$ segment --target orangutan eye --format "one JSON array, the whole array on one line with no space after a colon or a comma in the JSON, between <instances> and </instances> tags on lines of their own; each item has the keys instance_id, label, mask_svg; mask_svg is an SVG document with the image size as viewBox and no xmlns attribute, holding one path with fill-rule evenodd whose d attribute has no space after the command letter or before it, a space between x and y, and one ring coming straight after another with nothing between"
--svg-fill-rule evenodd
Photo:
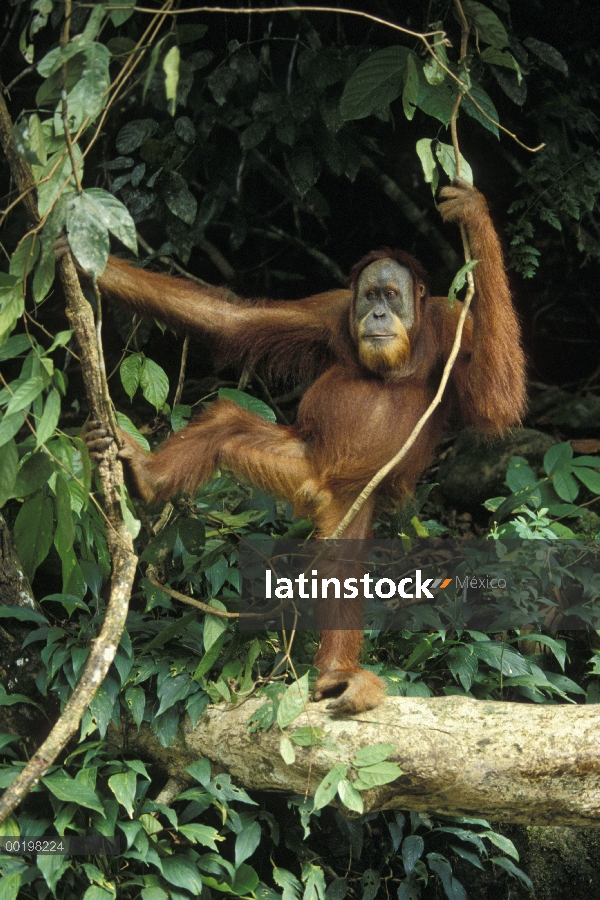
<instances>
[{"instance_id":1,"label":"orangutan eye","mask_svg":"<svg viewBox=\"0 0 600 900\"><path fill-rule=\"evenodd\" d=\"M366 294L366 299L370 302L374 302L375 298L375 293L372 291L368 291Z\"/></svg>"},{"instance_id":2,"label":"orangutan eye","mask_svg":"<svg viewBox=\"0 0 600 900\"><path fill-rule=\"evenodd\" d=\"M397 296L397 292L392 290L391 290L387 292L387 297L389 301L395 300Z\"/></svg>"}]
</instances>

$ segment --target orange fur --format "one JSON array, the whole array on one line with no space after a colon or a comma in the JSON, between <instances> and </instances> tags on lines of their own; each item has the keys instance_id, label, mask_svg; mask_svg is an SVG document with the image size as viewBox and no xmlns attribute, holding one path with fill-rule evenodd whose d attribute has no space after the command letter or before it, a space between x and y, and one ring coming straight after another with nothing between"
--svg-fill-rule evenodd
<instances>
[{"instance_id":1,"label":"orange fur","mask_svg":"<svg viewBox=\"0 0 600 900\"><path fill-rule=\"evenodd\" d=\"M411 270L414 284L415 315L410 337L405 333L382 352L364 345L356 331L352 290L338 290L296 301L242 301L227 291L149 272L111 257L99 286L133 311L157 317L182 331L209 335L223 361L242 360L251 365L266 356L272 373L317 378L302 400L295 426L274 425L221 399L185 429L168 439L154 456L147 456L127 438L125 452L134 489L146 500L166 499L179 491L195 491L219 467L291 502L297 514L312 516L319 536L329 536L366 483L402 446L433 397L454 339L460 304L451 309L445 299L427 297L425 272L414 258L401 252L377 251L355 266L350 282L354 286L365 264L389 255ZM473 257L480 260L474 271L476 293L447 393L401 464L380 484L377 494L399 498L411 491L432 456L448 415L455 409L466 422L495 433L519 422L525 404L525 364L498 239L481 193L460 182L442 191L441 217L466 224ZM371 708L382 698L381 681L359 667L362 633L355 625L360 617L360 603L347 607L333 600L322 613L322 644L315 661L321 673L315 697L341 694L333 703L335 710L349 713ZM376 497L372 497L348 528L345 537L369 537Z\"/></svg>"}]
</instances>

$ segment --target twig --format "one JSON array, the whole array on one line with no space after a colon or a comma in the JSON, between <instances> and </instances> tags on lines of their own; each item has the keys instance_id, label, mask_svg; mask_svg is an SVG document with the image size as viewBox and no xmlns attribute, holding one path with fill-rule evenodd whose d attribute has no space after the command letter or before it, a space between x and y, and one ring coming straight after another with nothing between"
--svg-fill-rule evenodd
<instances>
[{"instance_id":1,"label":"twig","mask_svg":"<svg viewBox=\"0 0 600 900\"><path fill-rule=\"evenodd\" d=\"M180 402L182 394L185 378L188 352L190 337L186 335L183 342L180 368L178 382L173 402L173 407L177 406Z\"/></svg>"},{"instance_id":2,"label":"twig","mask_svg":"<svg viewBox=\"0 0 600 900\"><path fill-rule=\"evenodd\" d=\"M379 17L362 11L344 8L324 6L312 6L299 5L293 6L229 8L221 7L195 7L187 9L172 9L168 14L172 16L187 15L194 15L200 13L217 13L251 15L256 14L270 14L286 12L321 12L355 16L363 18L385 26L420 40L441 35L443 40L449 44L442 30L427 32L416 32ZM155 14L157 10L135 5L134 11ZM120 7L113 4L110 9L131 9L130 5ZM85 8L93 8L94 4L82 3L78 6Z\"/></svg>"}]
</instances>

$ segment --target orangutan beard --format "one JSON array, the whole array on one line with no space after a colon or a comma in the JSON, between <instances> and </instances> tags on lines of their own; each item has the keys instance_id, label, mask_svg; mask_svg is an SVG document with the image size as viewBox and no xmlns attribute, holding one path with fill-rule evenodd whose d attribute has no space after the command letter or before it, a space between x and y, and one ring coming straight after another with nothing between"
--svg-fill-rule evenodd
<instances>
[{"instance_id":1,"label":"orangutan beard","mask_svg":"<svg viewBox=\"0 0 600 900\"><path fill-rule=\"evenodd\" d=\"M409 338L406 330L400 320L396 319L395 324L396 333L394 337L374 339L362 335L362 322L358 332L359 352L359 359L366 368L379 375L391 374L395 370L404 367L410 359L411 349Z\"/></svg>"}]
</instances>

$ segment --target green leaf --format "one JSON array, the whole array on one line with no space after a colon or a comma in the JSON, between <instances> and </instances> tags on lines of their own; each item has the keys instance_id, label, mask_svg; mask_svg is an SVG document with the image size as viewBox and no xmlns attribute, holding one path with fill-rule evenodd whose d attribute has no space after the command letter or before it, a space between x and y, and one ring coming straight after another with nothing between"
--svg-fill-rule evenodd
<instances>
[{"instance_id":1,"label":"green leaf","mask_svg":"<svg viewBox=\"0 0 600 900\"><path fill-rule=\"evenodd\" d=\"M561 469L553 473L552 481L553 486L556 492L561 499L567 502L573 502L577 497L579 490L576 480L570 472Z\"/></svg>"},{"instance_id":2,"label":"green leaf","mask_svg":"<svg viewBox=\"0 0 600 900\"><path fill-rule=\"evenodd\" d=\"M356 767L372 766L384 761L395 751L395 747L390 744L379 744L359 749L350 763Z\"/></svg>"},{"instance_id":3,"label":"green leaf","mask_svg":"<svg viewBox=\"0 0 600 900\"><path fill-rule=\"evenodd\" d=\"M143 356L138 353L134 353L124 359L119 369L121 381L126 392L131 401L140 384L140 378L143 362Z\"/></svg>"},{"instance_id":4,"label":"green leaf","mask_svg":"<svg viewBox=\"0 0 600 900\"><path fill-rule=\"evenodd\" d=\"M552 446L545 454L543 463L545 471L549 475L559 469L570 468L570 464L573 458L573 450L569 441Z\"/></svg>"},{"instance_id":5,"label":"green leaf","mask_svg":"<svg viewBox=\"0 0 600 900\"><path fill-rule=\"evenodd\" d=\"M462 685L465 691L469 691L472 685L478 669L478 662L477 658L469 649L469 647L460 646L456 648L452 648L448 654L448 665L452 674Z\"/></svg>"},{"instance_id":6,"label":"green leaf","mask_svg":"<svg viewBox=\"0 0 600 900\"><path fill-rule=\"evenodd\" d=\"M345 779L347 774L347 766L342 764L338 764L323 778L316 791L313 804L313 811L323 808L333 800L337 792L338 785L342 779Z\"/></svg>"},{"instance_id":7,"label":"green leaf","mask_svg":"<svg viewBox=\"0 0 600 900\"><path fill-rule=\"evenodd\" d=\"M447 126L450 121L457 91L455 86L450 84L446 81L439 85L431 85L424 79L420 79L418 105L420 109L428 115L437 119Z\"/></svg>"},{"instance_id":8,"label":"green leaf","mask_svg":"<svg viewBox=\"0 0 600 900\"><path fill-rule=\"evenodd\" d=\"M531 674L530 666L523 656L511 647L499 641L477 641L470 645L476 655L494 669L501 670L503 675L510 677Z\"/></svg>"},{"instance_id":9,"label":"green leaf","mask_svg":"<svg viewBox=\"0 0 600 900\"><path fill-rule=\"evenodd\" d=\"M144 397L149 402L158 410L162 409L166 401L169 389L169 381L164 369L151 359L145 357L140 374L140 383Z\"/></svg>"},{"instance_id":10,"label":"green leaf","mask_svg":"<svg viewBox=\"0 0 600 900\"><path fill-rule=\"evenodd\" d=\"M44 389L44 382L42 378L37 375L22 382L14 392L8 404L5 415L9 416L13 413L26 409L30 404Z\"/></svg>"},{"instance_id":11,"label":"green leaf","mask_svg":"<svg viewBox=\"0 0 600 900\"><path fill-rule=\"evenodd\" d=\"M38 704L26 695L19 693L7 693L4 686L0 684L0 707L6 707L21 703L25 703L33 705L39 708Z\"/></svg>"},{"instance_id":12,"label":"green leaf","mask_svg":"<svg viewBox=\"0 0 600 900\"><path fill-rule=\"evenodd\" d=\"M135 0L108 0L109 9L108 11L109 17L113 25L117 28L125 22L133 15L135 4ZM160 900L160 898L155 898L145 897L142 891L143 900ZM120 8L113 10L109 8L113 6L120 7Z\"/></svg>"},{"instance_id":13,"label":"green leaf","mask_svg":"<svg viewBox=\"0 0 600 900\"><path fill-rule=\"evenodd\" d=\"M39 493L24 502L16 518L14 529L14 536L18 555L26 575L32 580L37 568L46 557L52 544L53 530L53 512L51 500Z\"/></svg>"},{"instance_id":14,"label":"green leaf","mask_svg":"<svg viewBox=\"0 0 600 900\"><path fill-rule=\"evenodd\" d=\"M442 84L446 77L446 73L438 59L445 65L448 66L448 61L446 48L442 42L434 44L433 48L438 58L429 55L423 67L423 73L428 83L434 86Z\"/></svg>"},{"instance_id":15,"label":"green leaf","mask_svg":"<svg viewBox=\"0 0 600 900\"><path fill-rule=\"evenodd\" d=\"M260 144L269 132L270 126L266 123L262 121L254 121L240 134L240 144L243 150L248 150L252 149Z\"/></svg>"},{"instance_id":16,"label":"green leaf","mask_svg":"<svg viewBox=\"0 0 600 900\"><path fill-rule=\"evenodd\" d=\"M165 74L165 85L166 97L170 114L174 117L176 108L177 89L179 81L179 70L180 56L179 47L175 44L167 53L163 61L163 67Z\"/></svg>"},{"instance_id":17,"label":"green leaf","mask_svg":"<svg viewBox=\"0 0 600 900\"><path fill-rule=\"evenodd\" d=\"M61 405L60 395L56 389L52 389L48 395L42 416L37 426L36 441L36 449L46 442L54 433L59 420Z\"/></svg>"},{"instance_id":18,"label":"green leaf","mask_svg":"<svg viewBox=\"0 0 600 900\"><path fill-rule=\"evenodd\" d=\"M187 518L179 520L178 527L178 534L187 552L199 556L205 548L205 528L204 524L201 520L192 518Z\"/></svg>"},{"instance_id":19,"label":"green leaf","mask_svg":"<svg viewBox=\"0 0 600 900\"><path fill-rule=\"evenodd\" d=\"M569 678L558 673L548 672L544 672L545 676L555 689L563 693L563 695L567 693L574 693L580 695L585 696L585 690Z\"/></svg>"},{"instance_id":20,"label":"green leaf","mask_svg":"<svg viewBox=\"0 0 600 900\"><path fill-rule=\"evenodd\" d=\"M0 884L0 900L16 900L21 886L21 877L22 871L13 872L11 873L7 871L2 877Z\"/></svg>"},{"instance_id":21,"label":"green leaf","mask_svg":"<svg viewBox=\"0 0 600 900\"><path fill-rule=\"evenodd\" d=\"M509 42L507 33L504 26L496 14L487 7L475 0L463 0L463 9L467 17L477 30L479 39L484 42L490 44L495 47L501 49L507 46Z\"/></svg>"},{"instance_id":22,"label":"green leaf","mask_svg":"<svg viewBox=\"0 0 600 900\"><path fill-rule=\"evenodd\" d=\"M309 726L304 726L294 730L290 736L292 742L297 745L305 747L310 746L316 746L324 740L325 732L322 728Z\"/></svg>"},{"instance_id":23,"label":"green leaf","mask_svg":"<svg viewBox=\"0 0 600 900\"><path fill-rule=\"evenodd\" d=\"M22 158L31 165L45 165L47 160L46 140L39 115L35 113L28 118L24 117L14 125L12 131L17 151Z\"/></svg>"},{"instance_id":24,"label":"green leaf","mask_svg":"<svg viewBox=\"0 0 600 900\"><path fill-rule=\"evenodd\" d=\"M191 824L179 826L178 831L193 843L198 843L204 846L211 848L214 852L218 852L216 841L221 841L225 840L215 828L197 823L191 823Z\"/></svg>"},{"instance_id":25,"label":"green leaf","mask_svg":"<svg viewBox=\"0 0 600 900\"><path fill-rule=\"evenodd\" d=\"M8 499L14 496L14 490L18 467L19 457L16 442L11 438L4 443L0 448L0 509L4 506ZM0 425L0 430L4 421Z\"/></svg>"},{"instance_id":26,"label":"green leaf","mask_svg":"<svg viewBox=\"0 0 600 900\"><path fill-rule=\"evenodd\" d=\"M477 264L479 260L473 259L464 264L456 274L453 280L448 293L448 300L451 307L453 306L457 298L457 292L463 288L467 279L467 274L473 270Z\"/></svg>"},{"instance_id":27,"label":"green leaf","mask_svg":"<svg viewBox=\"0 0 600 900\"><path fill-rule=\"evenodd\" d=\"M410 55L407 62L406 80L402 95L402 100L404 112L406 117L409 121L413 119L417 106L419 91L419 78L417 66L414 57Z\"/></svg>"},{"instance_id":28,"label":"green leaf","mask_svg":"<svg viewBox=\"0 0 600 900\"><path fill-rule=\"evenodd\" d=\"M294 875L286 869L275 866L273 872L273 878L276 885L282 889L282 900L298 900L299 894L303 886Z\"/></svg>"},{"instance_id":29,"label":"green leaf","mask_svg":"<svg viewBox=\"0 0 600 900\"><path fill-rule=\"evenodd\" d=\"M167 206L172 213L188 225L193 225L197 211L197 201L194 195L190 191L184 178L178 172L170 172L162 191L164 200Z\"/></svg>"},{"instance_id":30,"label":"green leaf","mask_svg":"<svg viewBox=\"0 0 600 900\"><path fill-rule=\"evenodd\" d=\"M519 853L511 840L503 835L502 835L492 831L480 833L480 837L489 839L491 843L492 843L517 861L519 861Z\"/></svg>"},{"instance_id":31,"label":"green leaf","mask_svg":"<svg viewBox=\"0 0 600 900\"><path fill-rule=\"evenodd\" d=\"M296 760L296 755L294 747L289 737L284 734L280 741L280 754L286 765L293 765Z\"/></svg>"},{"instance_id":32,"label":"green leaf","mask_svg":"<svg viewBox=\"0 0 600 900\"><path fill-rule=\"evenodd\" d=\"M36 610L23 606L0 606L0 618L13 618L22 621L28 621L40 624L47 624L48 619Z\"/></svg>"},{"instance_id":33,"label":"green leaf","mask_svg":"<svg viewBox=\"0 0 600 900\"><path fill-rule=\"evenodd\" d=\"M324 900L326 888L323 870L320 866L316 866L311 863L305 863L302 868L302 879L305 885L305 889L303 895L303 900Z\"/></svg>"},{"instance_id":34,"label":"green leaf","mask_svg":"<svg viewBox=\"0 0 600 900\"><path fill-rule=\"evenodd\" d=\"M522 77L521 68L510 51L506 50L501 50L490 46L481 53L481 60L488 64L502 66L511 69L517 73L519 85L521 82Z\"/></svg>"},{"instance_id":35,"label":"green leaf","mask_svg":"<svg viewBox=\"0 0 600 900\"><path fill-rule=\"evenodd\" d=\"M402 771L396 763L390 762L381 762L374 765L361 767L359 771L359 777L354 783L356 790L367 790L373 787L378 786L392 782L402 775Z\"/></svg>"},{"instance_id":36,"label":"green leaf","mask_svg":"<svg viewBox=\"0 0 600 900\"><path fill-rule=\"evenodd\" d=\"M454 148L437 140L435 147L435 153L444 171L452 182L457 176ZM472 170L469 164L461 154L461 177L470 184L473 184L473 179Z\"/></svg>"},{"instance_id":37,"label":"green leaf","mask_svg":"<svg viewBox=\"0 0 600 900\"><path fill-rule=\"evenodd\" d=\"M258 822L254 821L245 825L241 832L237 835L235 843L235 864L237 868L256 851L261 841L261 829Z\"/></svg>"},{"instance_id":38,"label":"green leaf","mask_svg":"<svg viewBox=\"0 0 600 900\"><path fill-rule=\"evenodd\" d=\"M64 802L76 804L96 811L104 815L104 809L94 790L86 784L76 779L70 777L62 771L56 773L41 779L43 783L56 798Z\"/></svg>"},{"instance_id":39,"label":"green leaf","mask_svg":"<svg viewBox=\"0 0 600 900\"><path fill-rule=\"evenodd\" d=\"M348 780L344 778L338 784L337 791L341 801L347 808L362 815L364 812L364 803L360 794Z\"/></svg>"},{"instance_id":40,"label":"green leaf","mask_svg":"<svg viewBox=\"0 0 600 900\"><path fill-rule=\"evenodd\" d=\"M139 728L143 720L145 708L145 692L140 686L131 686L127 688L125 695L125 701L136 724Z\"/></svg>"},{"instance_id":41,"label":"green leaf","mask_svg":"<svg viewBox=\"0 0 600 900\"><path fill-rule=\"evenodd\" d=\"M516 456L511 458L507 473L506 482L510 490L515 493L529 487L534 487L538 481L535 474L528 464L527 460L522 457Z\"/></svg>"},{"instance_id":42,"label":"green leaf","mask_svg":"<svg viewBox=\"0 0 600 900\"><path fill-rule=\"evenodd\" d=\"M485 128L499 138L499 131L496 123L499 121L498 113L490 97L477 82L472 82L470 90L470 96L465 95L463 99L462 107L466 113L477 121Z\"/></svg>"},{"instance_id":43,"label":"green leaf","mask_svg":"<svg viewBox=\"0 0 600 900\"><path fill-rule=\"evenodd\" d=\"M93 279L97 279L104 271L108 258L110 247L109 232L98 213L97 205L87 191L80 195L76 195L70 198L67 204L66 226L68 233L70 247L79 264Z\"/></svg>"},{"instance_id":44,"label":"green leaf","mask_svg":"<svg viewBox=\"0 0 600 900\"><path fill-rule=\"evenodd\" d=\"M534 891L534 885L528 875L519 868L509 859L505 857L491 857L492 863L498 865L515 877L517 877L530 891Z\"/></svg>"},{"instance_id":45,"label":"green leaf","mask_svg":"<svg viewBox=\"0 0 600 900\"><path fill-rule=\"evenodd\" d=\"M299 680L288 686L279 705L277 713L277 723L281 729L288 727L302 712L305 708L308 701L308 673L305 673Z\"/></svg>"},{"instance_id":46,"label":"green leaf","mask_svg":"<svg viewBox=\"0 0 600 900\"><path fill-rule=\"evenodd\" d=\"M286 167L294 186L299 193L300 197L304 197L307 192L313 187L318 179L320 172L320 166L315 159L311 149L307 147L298 146L285 156Z\"/></svg>"},{"instance_id":47,"label":"green leaf","mask_svg":"<svg viewBox=\"0 0 600 900\"><path fill-rule=\"evenodd\" d=\"M424 849L424 841L422 837L418 835L409 835L402 841L402 856L404 868L407 875L414 869L416 863L422 856Z\"/></svg>"},{"instance_id":48,"label":"green leaf","mask_svg":"<svg viewBox=\"0 0 600 900\"><path fill-rule=\"evenodd\" d=\"M156 715L160 715L188 696L194 683L186 673L169 678L162 682L158 691L158 696L160 700L160 706Z\"/></svg>"},{"instance_id":49,"label":"green leaf","mask_svg":"<svg viewBox=\"0 0 600 900\"><path fill-rule=\"evenodd\" d=\"M115 796L117 800L126 810L130 818L133 819L134 807L134 803L136 794L137 782L136 773L129 769L124 772L113 775L108 779L108 784Z\"/></svg>"},{"instance_id":50,"label":"green leaf","mask_svg":"<svg viewBox=\"0 0 600 900\"><path fill-rule=\"evenodd\" d=\"M95 214L100 222L119 240L137 256L137 236L134 222L127 208L108 191L97 188L92 188L85 191L83 196L92 201Z\"/></svg>"},{"instance_id":51,"label":"green leaf","mask_svg":"<svg viewBox=\"0 0 600 900\"><path fill-rule=\"evenodd\" d=\"M182 855L176 855L162 859L162 875L169 883L181 888L185 889L193 896L199 897L203 892L203 885L201 876L197 868L192 862Z\"/></svg>"},{"instance_id":52,"label":"green leaf","mask_svg":"<svg viewBox=\"0 0 600 900\"><path fill-rule=\"evenodd\" d=\"M64 560L66 554L72 551L75 538L75 530L71 508L71 497L69 489L64 477L62 474L57 474L55 483L56 515L57 526L54 540L56 549L60 557Z\"/></svg>"},{"instance_id":53,"label":"green leaf","mask_svg":"<svg viewBox=\"0 0 600 900\"><path fill-rule=\"evenodd\" d=\"M232 885L232 889L235 894L239 896L243 896L249 894L253 894L257 887L259 882L258 876L255 870L249 865L242 863L236 870L234 880Z\"/></svg>"},{"instance_id":54,"label":"green leaf","mask_svg":"<svg viewBox=\"0 0 600 900\"><path fill-rule=\"evenodd\" d=\"M572 464L575 466L582 466L594 468L600 468L600 456L593 456L583 455L585 456L580 456L572 460ZM2 358L0 349L0 351L0 361Z\"/></svg>"},{"instance_id":55,"label":"green leaf","mask_svg":"<svg viewBox=\"0 0 600 900\"><path fill-rule=\"evenodd\" d=\"M42 452L36 452L25 461L18 472L13 491L13 496L21 498L33 493L46 484L53 472L52 464L46 453Z\"/></svg>"},{"instance_id":56,"label":"green leaf","mask_svg":"<svg viewBox=\"0 0 600 900\"><path fill-rule=\"evenodd\" d=\"M14 335L7 340L0 349L0 362L13 358L32 349L32 340L30 336L26 334ZM14 276L6 275L5 278L11 278ZM591 457L585 457L585 459L594 459ZM600 458L597 462L600 467ZM19 279L15 279L17 283Z\"/></svg>"},{"instance_id":57,"label":"green leaf","mask_svg":"<svg viewBox=\"0 0 600 900\"><path fill-rule=\"evenodd\" d=\"M111 53L103 43L93 43L86 50L84 56L84 70L82 76L77 82L69 93L67 99L70 123L70 128L74 131L82 125L84 120L89 117L91 123L95 120L106 104L110 85L109 66L111 59ZM62 121L59 116L55 114L54 126L57 133L62 133Z\"/></svg>"},{"instance_id":58,"label":"green leaf","mask_svg":"<svg viewBox=\"0 0 600 900\"><path fill-rule=\"evenodd\" d=\"M134 438L146 452L150 452L150 445L146 439L138 430L130 419L124 414L117 411L116 416L117 422L120 428Z\"/></svg>"},{"instance_id":59,"label":"green leaf","mask_svg":"<svg viewBox=\"0 0 600 900\"><path fill-rule=\"evenodd\" d=\"M579 466L572 470L573 472L589 490L596 494L600 494L600 473L592 469Z\"/></svg>"},{"instance_id":60,"label":"green leaf","mask_svg":"<svg viewBox=\"0 0 600 900\"><path fill-rule=\"evenodd\" d=\"M200 758L189 766L185 767L185 771L188 773L201 784L206 787L209 784L211 776L211 768L210 761L205 758Z\"/></svg>"},{"instance_id":61,"label":"green leaf","mask_svg":"<svg viewBox=\"0 0 600 900\"><path fill-rule=\"evenodd\" d=\"M436 853L427 853L427 859L428 865L430 870L439 876L448 900L467 900L467 895L461 883L452 875L452 868L449 862L443 855Z\"/></svg>"},{"instance_id":62,"label":"green leaf","mask_svg":"<svg viewBox=\"0 0 600 900\"><path fill-rule=\"evenodd\" d=\"M223 646L227 630L223 629L221 634L214 642L201 659L193 676L193 680L198 680L212 668L218 657Z\"/></svg>"},{"instance_id":63,"label":"green leaf","mask_svg":"<svg viewBox=\"0 0 600 900\"><path fill-rule=\"evenodd\" d=\"M227 628L227 618L206 614L204 621L203 638L205 649L208 652L214 644ZM226 609L223 603L216 599L212 599L209 604L213 608L223 611Z\"/></svg>"},{"instance_id":64,"label":"green leaf","mask_svg":"<svg viewBox=\"0 0 600 900\"><path fill-rule=\"evenodd\" d=\"M131 153L152 137L158 129L158 123L152 119L138 119L128 123L121 128L116 140L116 149L121 154L127 155Z\"/></svg>"},{"instance_id":65,"label":"green leaf","mask_svg":"<svg viewBox=\"0 0 600 900\"><path fill-rule=\"evenodd\" d=\"M422 166L425 182L431 184L433 192L437 191L438 179L438 174L436 162L432 152L432 139L422 138L416 143L416 150Z\"/></svg>"},{"instance_id":66,"label":"green leaf","mask_svg":"<svg viewBox=\"0 0 600 900\"><path fill-rule=\"evenodd\" d=\"M548 65L560 71L563 75L568 76L568 66L563 56L552 46L535 38L530 37L524 40L525 46L541 60Z\"/></svg>"},{"instance_id":67,"label":"green leaf","mask_svg":"<svg viewBox=\"0 0 600 900\"><path fill-rule=\"evenodd\" d=\"M257 398L237 389L227 388L221 388L218 393L218 397L230 400L239 406L263 418L272 423L276 423L276 416L272 409L265 403Z\"/></svg>"},{"instance_id":68,"label":"green leaf","mask_svg":"<svg viewBox=\"0 0 600 900\"><path fill-rule=\"evenodd\" d=\"M340 103L340 114L344 120L362 119L392 102L400 95L404 81L404 75L411 52L407 47L393 46L373 53L353 72L345 86Z\"/></svg>"},{"instance_id":69,"label":"green leaf","mask_svg":"<svg viewBox=\"0 0 600 900\"><path fill-rule=\"evenodd\" d=\"M465 859L472 865L484 871L484 867L480 859L477 854L466 850L458 845L450 845L453 851L459 856Z\"/></svg>"},{"instance_id":70,"label":"green leaf","mask_svg":"<svg viewBox=\"0 0 600 900\"><path fill-rule=\"evenodd\" d=\"M235 83L237 79L236 73L227 67L220 66L213 71L208 78L207 83L210 90L216 102L219 106L223 106L227 100L227 95Z\"/></svg>"}]
</instances>

